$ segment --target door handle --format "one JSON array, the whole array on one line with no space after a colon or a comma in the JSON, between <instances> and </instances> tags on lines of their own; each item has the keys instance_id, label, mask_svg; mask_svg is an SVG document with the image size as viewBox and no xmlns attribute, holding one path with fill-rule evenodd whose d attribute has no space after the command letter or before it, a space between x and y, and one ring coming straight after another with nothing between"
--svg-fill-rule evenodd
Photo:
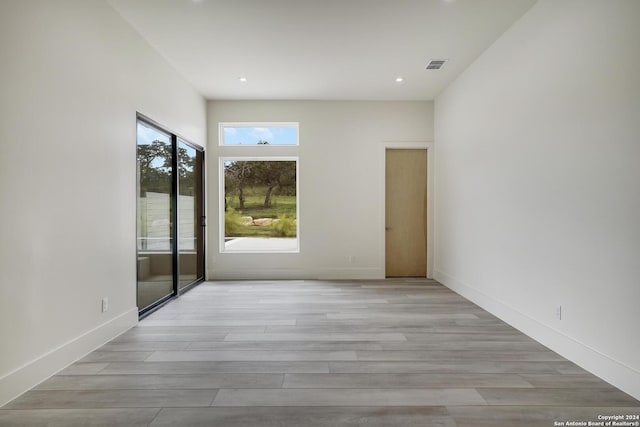
<instances>
[{"instance_id":1,"label":"door handle","mask_svg":"<svg viewBox=\"0 0 640 427\"><path fill-rule=\"evenodd\" d=\"M390 227L385 227L385 231L389 231L393 229Z\"/></svg>"},{"instance_id":2,"label":"door handle","mask_svg":"<svg viewBox=\"0 0 640 427\"><path fill-rule=\"evenodd\" d=\"M202 227L206 227L207 225L206 220L206 216L201 216L200 221L201 219L201 225Z\"/></svg>"}]
</instances>

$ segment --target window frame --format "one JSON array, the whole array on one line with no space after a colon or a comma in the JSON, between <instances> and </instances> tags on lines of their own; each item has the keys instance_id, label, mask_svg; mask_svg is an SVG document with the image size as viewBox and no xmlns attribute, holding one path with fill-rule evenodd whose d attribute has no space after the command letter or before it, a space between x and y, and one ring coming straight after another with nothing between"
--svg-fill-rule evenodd
<instances>
[{"instance_id":1,"label":"window frame","mask_svg":"<svg viewBox=\"0 0 640 427\"><path fill-rule=\"evenodd\" d=\"M219 155L219 175L218 184L219 193L218 208L219 252L221 254L287 254L300 253L301 240L300 237L300 171L300 161L299 156L251 156L233 155L227 156ZM296 167L296 248L292 250L260 250L256 249L244 250L231 250L225 247L225 169L224 164L228 161L295 161Z\"/></svg>"},{"instance_id":2,"label":"window frame","mask_svg":"<svg viewBox=\"0 0 640 427\"><path fill-rule=\"evenodd\" d=\"M299 122L218 122L218 147L261 147L260 149L268 147L299 147ZM225 144L224 139L224 132L225 128L271 128L294 128L296 132L296 144Z\"/></svg>"}]
</instances>

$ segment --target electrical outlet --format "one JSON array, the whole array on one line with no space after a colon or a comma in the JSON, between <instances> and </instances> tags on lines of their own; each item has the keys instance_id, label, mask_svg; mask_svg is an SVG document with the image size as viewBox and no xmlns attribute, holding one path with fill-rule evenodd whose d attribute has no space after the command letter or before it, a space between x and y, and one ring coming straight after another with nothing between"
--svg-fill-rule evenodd
<instances>
[{"instance_id":1,"label":"electrical outlet","mask_svg":"<svg viewBox=\"0 0 640 427\"><path fill-rule=\"evenodd\" d=\"M102 300L102 312L107 312L108 310L108 298L106 297L105 296Z\"/></svg>"},{"instance_id":2,"label":"electrical outlet","mask_svg":"<svg viewBox=\"0 0 640 427\"><path fill-rule=\"evenodd\" d=\"M556 317L558 320L562 320L562 306L560 305L556 307Z\"/></svg>"},{"instance_id":3,"label":"electrical outlet","mask_svg":"<svg viewBox=\"0 0 640 427\"><path fill-rule=\"evenodd\" d=\"M348 258L348 263L351 264L352 264L354 260L354 256L353 255L349 255Z\"/></svg>"}]
</instances>

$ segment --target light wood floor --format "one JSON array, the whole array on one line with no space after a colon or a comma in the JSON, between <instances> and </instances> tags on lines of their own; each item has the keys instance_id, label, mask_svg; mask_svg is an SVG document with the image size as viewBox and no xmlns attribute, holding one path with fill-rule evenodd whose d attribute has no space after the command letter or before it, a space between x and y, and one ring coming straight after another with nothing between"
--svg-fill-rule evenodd
<instances>
[{"instance_id":1,"label":"light wood floor","mask_svg":"<svg viewBox=\"0 0 640 427\"><path fill-rule=\"evenodd\" d=\"M598 415L640 415L640 402L576 366L434 281L414 279L378 281L316 281L206 282L142 321L137 326L0 409L0 426L78 425L169 426L471 426L553 426L555 421L598 421Z\"/></svg>"}]
</instances>

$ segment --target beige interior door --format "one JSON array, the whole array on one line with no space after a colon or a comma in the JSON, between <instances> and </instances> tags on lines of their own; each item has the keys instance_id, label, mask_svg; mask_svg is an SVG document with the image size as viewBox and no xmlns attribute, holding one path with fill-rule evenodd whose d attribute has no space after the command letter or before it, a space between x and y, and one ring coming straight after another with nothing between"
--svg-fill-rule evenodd
<instances>
[{"instance_id":1,"label":"beige interior door","mask_svg":"<svg viewBox=\"0 0 640 427\"><path fill-rule=\"evenodd\" d=\"M386 277L426 277L427 249L427 149L386 149L386 234Z\"/></svg>"}]
</instances>

